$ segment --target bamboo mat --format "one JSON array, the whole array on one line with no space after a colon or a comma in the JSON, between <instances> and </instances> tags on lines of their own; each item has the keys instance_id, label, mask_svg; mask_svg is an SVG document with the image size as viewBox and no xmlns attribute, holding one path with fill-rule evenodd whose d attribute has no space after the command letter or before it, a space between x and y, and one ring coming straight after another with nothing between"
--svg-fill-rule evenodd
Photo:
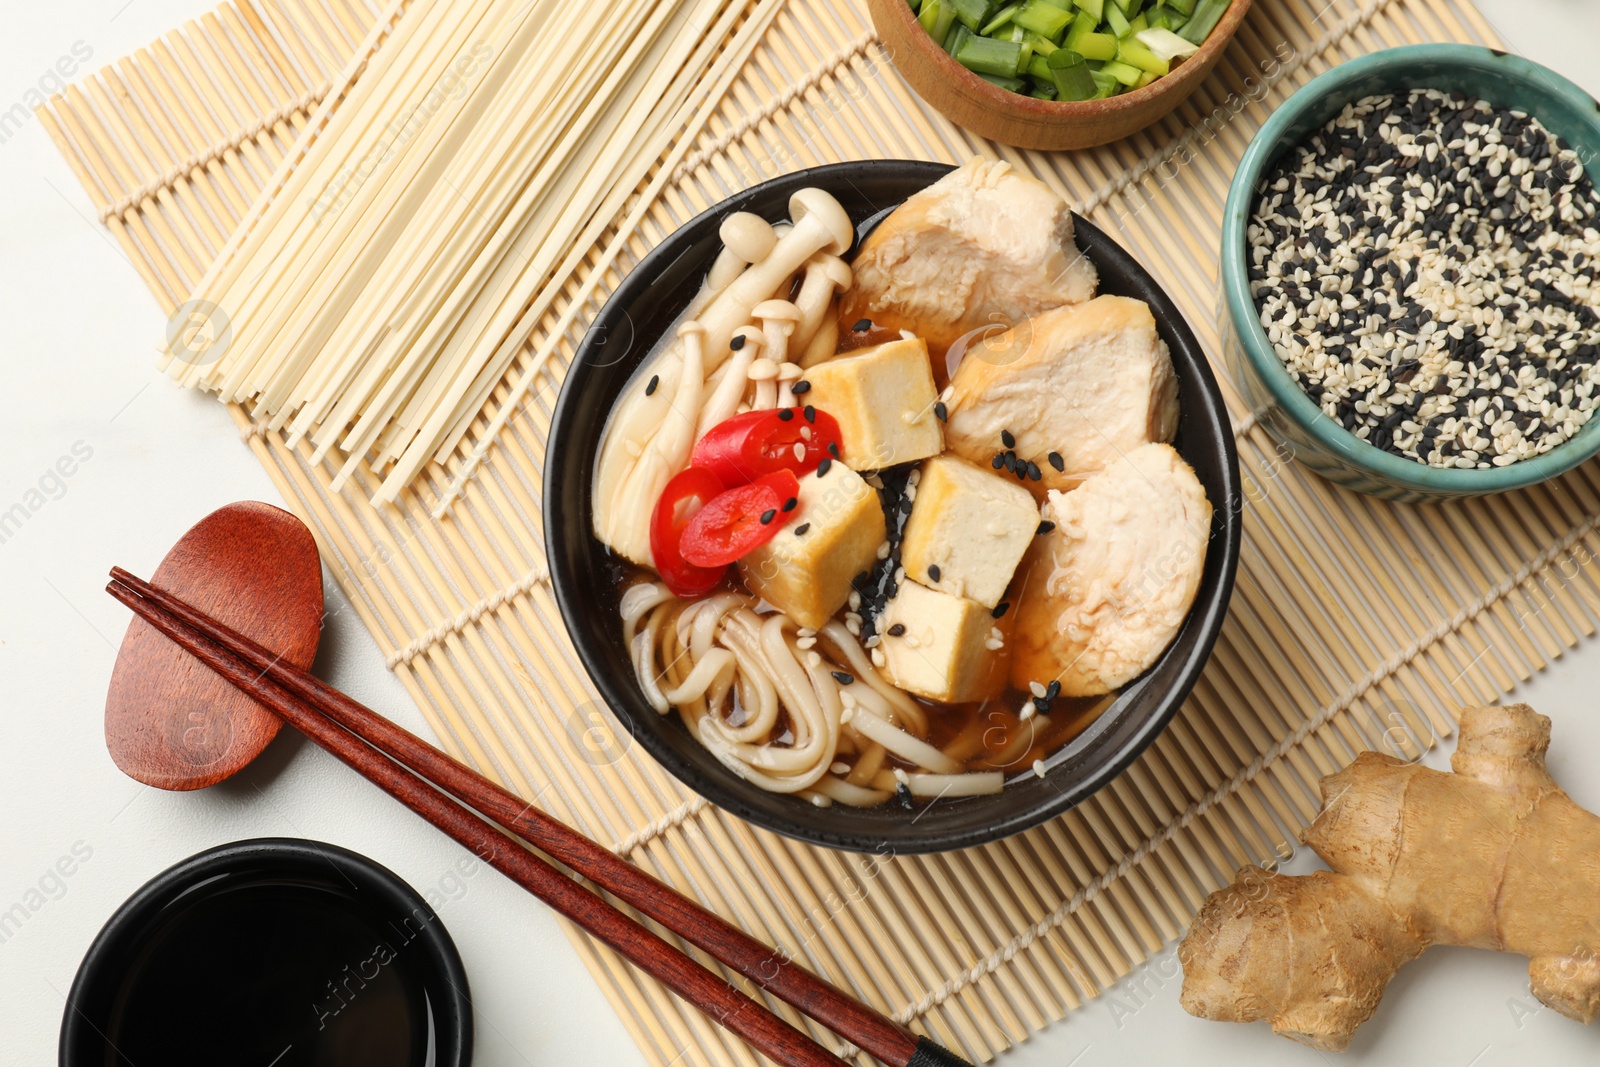
<instances>
[{"instance_id":1,"label":"bamboo mat","mask_svg":"<svg viewBox=\"0 0 1600 1067\"><path fill-rule=\"evenodd\" d=\"M1413 754L1452 731L1454 708L1492 701L1595 630L1600 593L1591 560L1600 547L1600 472L1593 463L1536 490L1445 506L1394 506L1334 489L1281 454L1225 379L1239 439L1246 535L1232 612L1206 673L1172 726L1130 770L1086 805L1030 833L965 853L911 859L833 854L760 832L701 803L615 734L575 662L545 580L538 504L545 433L563 370L584 325L632 262L697 211L758 180L806 166L854 158L1000 156L1045 180L1126 245L1168 288L1215 359L1218 232L1227 182L1248 140L1277 102L1328 66L1382 48L1434 39L1494 44L1492 31L1466 0L1259 0L1213 78L1170 119L1123 144L1067 155L1029 154L979 141L922 107L890 68L858 0L752 0L728 46L732 78L639 192L613 264L603 256L614 225L573 275L449 467L430 469L394 510L376 511L365 502L377 482L367 470L340 496L327 491L334 465L316 467L236 410L241 435L318 538L325 561L447 749L894 1016L977 1059L987 1059L1085 1002L1183 931L1203 897L1243 864L1280 858L1318 807L1316 780L1367 747ZM41 115L114 234L164 307L176 310L326 100L328 108L393 14L373 0L235 0L57 96ZM754 1064L754 1055L603 949L574 934L575 946L652 1063ZM430 514L458 482L465 487L440 520Z\"/></svg>"}]
</instances>

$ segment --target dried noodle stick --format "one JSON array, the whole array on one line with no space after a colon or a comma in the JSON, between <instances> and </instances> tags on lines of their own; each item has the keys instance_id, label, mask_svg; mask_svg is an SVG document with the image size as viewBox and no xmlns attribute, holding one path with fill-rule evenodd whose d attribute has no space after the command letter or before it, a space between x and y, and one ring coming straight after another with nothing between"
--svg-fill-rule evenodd
<instances>
[{"instance_id":1,"label":"dried noodle stick","mask_svg":"<svg viewBox=\"0 0 1600 1067\"><path fill-rule=\"evenodd\" d=\"M547 0L416 0L398 16L393 7L339 78L256 207L192 295L227 314L235 340L212 364L169 362L165 370L184 384L218 392L225 400L246 402L293 443L308 438L317 460L342 452L336 490L366 461L388 470L375 499L392 501L429 461L445 457L460 441L530 335L530 308L545 306L648 177L657 185L693 139L781 0L762 0L750 16L736 0L620 0L600 6Z\"/></svg>"}]
</instances>

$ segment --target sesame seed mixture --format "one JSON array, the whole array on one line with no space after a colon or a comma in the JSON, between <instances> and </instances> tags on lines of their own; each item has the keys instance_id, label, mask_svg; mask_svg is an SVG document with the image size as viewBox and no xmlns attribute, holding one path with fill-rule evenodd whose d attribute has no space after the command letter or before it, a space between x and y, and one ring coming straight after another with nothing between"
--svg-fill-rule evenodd
<instances>
[{"instance_id":1,"label":"sesame seed mixture","mask_svg":"<svg viewBox=\"0 0 1600 1067\"><path fill-rule=\"evenodd\" d=\"M1594 284L1600 237L1595 218L1600 199L1573 148L1530 116L1455 93L1419 90L1358 100L1276 165L1260 186L1248 232L1250 285L1261 323L1292 377L1321 409L1360 438L1390 453L1436 467L1490 468L1546 452L1575 435L1597 407L1600 288Z\"/></svg>"}]
</instances>

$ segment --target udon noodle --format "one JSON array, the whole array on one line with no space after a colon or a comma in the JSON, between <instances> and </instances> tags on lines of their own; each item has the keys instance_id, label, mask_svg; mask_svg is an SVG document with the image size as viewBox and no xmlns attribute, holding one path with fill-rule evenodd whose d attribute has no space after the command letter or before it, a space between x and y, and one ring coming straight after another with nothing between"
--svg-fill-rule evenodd
<instances>
[{"instance_id":1,"label":"udon noodle","mask_svg":"<svg viewBox=\"0 0 1600 1067\"><path fill-rule=\"evenodd\" d=\"M903 783L911 796L960 796L999 791L1004 781L1001 771L963 772L963 765L928 742L928 709L880 676L856 637L837 619L812 632L780 612L757 613L755 599L732 590L694 601L678 598L658 582L639 582L628 589L620 603L624 630L638 680L652 706L663 715L676 708L688 728L704 746L740 776L772 792L797 794L822 807L834 802L863 806L882 804ZM886 755L918 770L890 769Z\"/></svg>"}]
</instances>

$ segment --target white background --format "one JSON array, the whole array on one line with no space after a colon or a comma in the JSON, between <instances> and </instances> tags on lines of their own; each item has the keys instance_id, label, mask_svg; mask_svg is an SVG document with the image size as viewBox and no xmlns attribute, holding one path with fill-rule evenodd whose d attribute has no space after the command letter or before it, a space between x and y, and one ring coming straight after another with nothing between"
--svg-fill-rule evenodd
<instances>
[{"instance_id":1,"label":"white background","mask_svg":"<svg viewBox=\"0 0 1600 1067\"><path fill-rule=\"evenodd\" d=\"M443 888L463 852L321 752L287 734L233 782L196 794L171 794L138 786L115 770L103 746L100 709L127 613L101 591L113 563L148 575L176 536L210 510L237 499L279 500L218 404L171 388L152 368L164 318L36 120L0 145L0 512L19 500L77 442L93 455L0 551L0 912L12 905L80 841L93 855L0 951L0 1063L53 1064L62 1003L82 953L107 916L146 879L187 855L222 842L263 835L302 836L342 844L386 864L424 892ZM467 964L477 1005L479 1067L643 1063L609 1007L543 906L482 867L441 910ZM1404 971L1343 1062L1351 1064L1590 1064L1600 1061L1600 1029L1585 1030L1529 998L1522 960L1440 948ZM1229 1026L1192 1020L1177 1007L1178 970L1170 948L1122 985L999 1061L1006 1067L1155 1063L1308 1065L1334 1059L1275 1038L1263 1026ZM5 0L0 41L0 112L8 108L79 42L93 50L92 67L114 60L213 6L214 0ZM1582 804L1600 811L1600 726L1591 696L1600 681L1600 650L1589 645L1563 660L1517 694L1556 719L1553 770ZM1600 5L1591 0L1480 0L1480 6L1514 47L1600 93ZM420 733L425 727L354 617L336 612L317 669L333 683Z\"/></svg>"}]
</instances>

